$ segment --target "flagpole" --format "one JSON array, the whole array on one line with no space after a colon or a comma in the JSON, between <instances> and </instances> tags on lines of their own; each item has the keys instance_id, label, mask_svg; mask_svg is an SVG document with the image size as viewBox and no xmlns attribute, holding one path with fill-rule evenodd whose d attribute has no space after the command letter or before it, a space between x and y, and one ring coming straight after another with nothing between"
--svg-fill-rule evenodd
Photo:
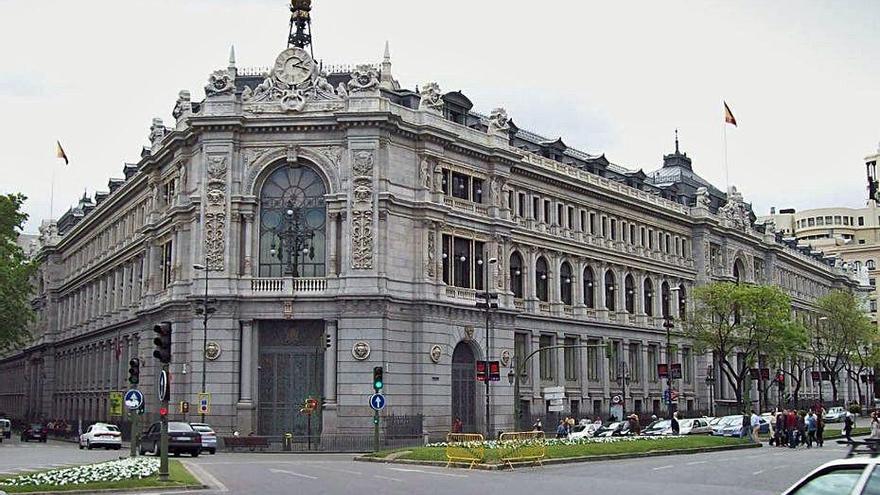
<instances>
[{"instance_id":1,"label":"flagpole","mask_svg":"<svg viewBox=\"0 0 880 495\"><path fill-rule=\"evenodd\" d=\"M50 185L50 213L49 217L50 223L53 219L54 215L54 184L56 172L56 168L53 164Z\"/></svg>"},{"instance_id":2,"label":"flagpole","mask_svg":"<svg viewBox=\"0 0 880 495\"><path fill-rule=\"evenodd\" d=\"M725 177L726 189L727 193L730 189L729 172L728 153L727 134L726 136L727 123L722 120L723 136L723 147L724 161L723 159Z\"/></svg>"}]
</instances>

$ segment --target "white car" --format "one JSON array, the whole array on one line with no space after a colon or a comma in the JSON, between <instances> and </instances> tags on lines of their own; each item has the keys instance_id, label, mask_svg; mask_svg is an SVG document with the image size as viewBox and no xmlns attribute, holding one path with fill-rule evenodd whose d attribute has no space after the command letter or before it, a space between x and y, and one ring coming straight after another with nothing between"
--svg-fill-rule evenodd
<instances>
[{"instance_id":1,"label":"white car","mask_svg":"<svg viewBox=\"0 0 880 495\"><path fill-rule=\"evenodd\" d=\"M200 450L209 452L212 455L216 453L217 443L217 436L211 426L205 423L190 423L190 426L196 431L200 433L202 446Z\"/></svg>"},{"instance_id":2,"label":"white car","mask_svg":"<svg viewBox=\"0 0 880 495\"><path fill-rule=\"evenodd\" d=\"M122 444L121 437L121 433L116 425L104 423L95 423L88 428L79 438L79 448L82 449L86 448L90 450L95 447L103 447L107 449L119 450Z\"/></svg>"},{"instance_id":3,"label":"white car","mask_svg":"<svg viewBox=\"0 0 880 495\"><path fill-rule=\"evenodd\" d=\"M828 462L816 469L789 488L783 495L804 495L823 494L846 495L866 495L880 493L880 458L864 457L857 457Z\"/></svg>"},{"instance_id":4,"label":"white car","mask_svg":"<svg viewBox=\"0 0 880 495\"><path fill-rule=\"evenodd\" d=\"M837 406L829 408L824 417L826 423L837 422L842 422L844 418L847 414L847 411L842 407Z\"/></svg>"}]
</instances>

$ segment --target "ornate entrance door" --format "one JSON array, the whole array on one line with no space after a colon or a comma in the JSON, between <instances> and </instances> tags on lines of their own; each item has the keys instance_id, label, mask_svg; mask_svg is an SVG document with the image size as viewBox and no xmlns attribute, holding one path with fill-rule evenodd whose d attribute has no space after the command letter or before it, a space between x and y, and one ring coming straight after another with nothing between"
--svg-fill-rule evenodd
<instances>
[{"instance_id":1,"label":"ornate entrance door","mask_svg":"<svg viewBox=\"0 0 880 495\"><path fill-rule=\"evenodd\" d=\"M323 322L260 322L258 433L262 435L279 436L289 432L300 438L308 434L308 418L299 412L306 399L311 397L320 400L323 395L323 370L324 348L320 345L323 333ZM311 418L311 436L321 435L321 416L319 410Z\"/></svg>"},{"instance_id":2,"label":"ornate entrance door","mask_svg":"<svg viewBox=\"0 0 880 495\"><path fill-rule=\"evenodd\" d=\"M475 357L472 349L469 344L462 342L455 347L452 358L452 375L451 414L450 425L455 418L459 418L463 424L462 432L477 432L476 415L476 393L475 370Z\"/></svg>"}]
</instances>

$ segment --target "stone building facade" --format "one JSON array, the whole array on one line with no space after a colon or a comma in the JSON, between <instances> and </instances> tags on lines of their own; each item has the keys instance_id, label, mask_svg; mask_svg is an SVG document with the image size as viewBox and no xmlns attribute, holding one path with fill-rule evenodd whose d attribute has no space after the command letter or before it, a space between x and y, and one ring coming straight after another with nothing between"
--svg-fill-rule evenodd
<instances>
[{"instance_id":1,"label":"stone building facade","mask_svg":"<svg viewBox=\"0 0 880 495\"><path fill-rule=\"evenodd\" d=\"M371 430L372 367L385 367L386 415L423 415L423 429L435 435L448 431L452 417L461 418L467 430L485 430L484 387L474 381L474 363L486 357L486 312L474 307L478 291L497 292L500 308L492 312L488 357L502 362L502 380L491 384L491 419L495 429L513 429L513 387L507 379L517 358L545 345L611 342L610 356L597 349L560 349L529 362L519 398L531 416L547 413L544 387L564 386L564 412L580 416L610 413L613 396L622 395L628 412L663 409L656 364L667 361L663 317L685 318L694 287L717 280L776 283L789 291L796 312L810 318L814 299L830 290L854 288L853 278L831 262L780 244L773 233L756 230L751 208L737 191L720 192L694 173L690 159L676 147L656 172L632 171L516 126L502 108L482 116L461 92L443 93L435 82L406 90L392 76L388 49L381 64L321 68L304 49L291 47L281 51L270 71L237 69L234 61L211 74L201 102L181 90L170 128L155 118L139 162L123 166L124 179L110 179L107 190L85 198L56 222L45 223L36 257L40 265L35 306L39 316L33 344L0 360L0 410L16 417L108 419L108 392L126 389L127 361L134 356L142 358L141 389L146 391L148 414L155 415L152 325L166 320L173 324L172 401L195 402L204 369L211 400L210 422L221 432L304 433L305 418L296 412L307 396L322 401L311 428L325 435ZM673 332L674 361L684 365L677 407L683 410L707 410L709 393L704 378L710 360ZM204 333L202 317L195 313L207 293L213 309ZM734 396L718 378L714 397L722 402Z\"/></svg>"}]
</instances>

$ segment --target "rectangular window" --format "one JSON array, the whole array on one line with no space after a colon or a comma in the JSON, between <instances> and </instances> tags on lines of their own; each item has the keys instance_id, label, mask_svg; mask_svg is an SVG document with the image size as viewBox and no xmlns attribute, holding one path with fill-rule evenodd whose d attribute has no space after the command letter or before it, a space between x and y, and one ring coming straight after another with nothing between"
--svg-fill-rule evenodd
<instances>
[{"instance_id":1,"label":"rectangular window","mask_svg":"<svg viewBox=\"0 0 880 495\"><path fill-rule=\"evenodd\" d=\"M871 300L870 303L870 312L872 313L876 313L877 311L877 301L875 300Z\"/></svg>"},{"instance_id":2,"label":"rectangular window","mask_svg":"<svg viewBox=\"0 0 880 495\"><path fill-rule=\"evenodd\" d=\"M600 222L601 220L601 237L606 239L608 234L607 229L607 223L608 225L607 217L603 216L602 216Z\"/></svg>"},{"instance_id":3,"label":"rectangular window","mask_svg":"<svg viewBox=\"0 0 880 495\"><path fill-rule=\"evenodd\" d=\"M451 196L461 199L469 199L469 185L470 177L460 173L452 172L452 187Z\"/></svg>"},{"instance_id":4,"label":"rectangular window","mask_svg":"<svg viewBox=\"0 0 880 495\"><path fill-rule=\"evenodd\" d=\"M840 224L842 223L841 218L841 216L835 216L834 219L834 223L839 225Z\"/></svg>"},{"instance_id":5,"label":"rectangular window","mask_svg":"<svg viewBox=\"0 0 880 495\"><path fill-rule=\"evenodd\" d=\"M564 205L561 204L557 204L556 214L555 225L559 226L563 226L564 224L564 214L565 212Z\"/></svg>"},{"instance_id":6,"label":"rectangular window","mask_svg":"<svg viewBox=\"0 0 880 495\"><path fill-rule=\"evenodd\" d=\"M689 384L693 383L693 371L692 354L690 348L682 348L682 373L684 382Z\"/></svg>"},{"instance_id":7,"label":"rectangular window","mask_svg":"<svg viewBox=\"0 0 880 495\"><path fill-rule=\"evenodd\" d=\"M548 198L544 200L543 217L543 222L547 224L552 224L551 211L551 202Z\"/></svg>"},{"instance_id":8,"label":"rectangular window","mask_svg":"<svg viewBox=\"0 0 880 495\"><path fill-rule=\"evenodd\" d=\"M818 226L822 226L824 225L824 221L823 217L817 217L816 220L816 225Z\"/></svg>"},{"instance_id":9,"label":"rectangular window","mask_svg":"<svg viewBox=\"0 0 880 495\"><path fill-rule=\"evenodd\" d=\"M474 241L474 247L473 249L474 257L471 263L474 273L474 288L477 290L484 290L484 285L486 274L485 270L487 257L484 248L484 243L479 241Z\"/></svg>"},{"instance_id":10,"label":"rectangular window","mask_svg":"<svg viewBox=\"0 0 880 495\"><path fill-rule=\"evenodd\" d=\"M843 225L847 226L850 225L850 221L849 218L851 217L843 217Z\"/></svg>"},{"instance_id":11,"label":"rectangular window","mask_svg":"<svg viewBox=\"0 0 880 495\"><path fill-rule=\"evenodd\" d=\"M641 349L639 344L631 342L629 345L628 354L630 373L630 379L631 383L640 383L642 371Z\"/></svg>"},{"instance_id":12,"label":"rectangular window","mask_svg":"<svg viewBox=\"0 0 880 495\"><path fill-rule=\"evenodd\" d=\"M863 216L859 216L858 219L858 226L864 226L864 218Z\"/></svg>"},{"instance_id":13,"label":"rectangular window","mask_svg":"<svg viewBox=\"0 0 880 495\"><path fill-rule=\"evenodd\" d=\"M569 206L567 209L566 224L565 223L566 228L571 229L573 229L573 220L575 217L575 212L574 207Z\"/></svg>"},{"instance_id":14,"label":"rectangular window","mask_svg":"<svg viewBox=\"0 0 880 495\"><path fill-rule=\"evenodd\" d=\"M471 248L472 250L471 240L459 238L454 238L453 249L453 258L454 274L453 285L459 287L468 288L472 287L471 282L471 265L473 262Z\"/></svg>"},{"instance_id":15,"label":"rectangular window","mask_svg":"<svg viewBox=\"0 0 880 495\"><path fill-rule=\"evenodd\" d=\"M616 230L617 224L616 219L611 218L613 219L610 219L610 226L611 240L616 240L617 236L617 234Z\"/></svg>"},{"instance_id":16,"label":"rectangular window","mask_svg":"<svg viewBox=\"0 0 880 495\"><path fill-rule=\"evenodd\" d=\"M518 208L517 212L519 216L524 218L526 215L525 211L526 209L526 193L519 193L517 208Z\"/></svg>"},{"instance_id":17,"label":"rectangular window","mask_svg":"<svg viewBox=\"0 0 880 495\"><path fill-rule=\"evenodd\" d=\"M507 203L507 207L510 208L514 215L516 215L516 202L515 204L516 193L513 191L508 191Z\"/></svg>"},{"instance_id":18,"label":"rectangular window","mask_svg":"<svg viewBox=\"0 0 880 495\"><path fill-rule=\"evenodd\" d=\"M832 217L833 216L825 216L825 224L828 225L832 225L833 222Z\"/></svg>"},{"instance_id":19,"label":"rectangular window","mask_svg":"<svg viewBox=\"0 0 880 495\"><path fill-rule=\"evenodd\" d=\"M870 278L869 280L869 284L873 287L877 286L876 285L876 278Z\"/></svg>"},{"instance_id":20,"label":"rectangular window","mask_svg":"<svg viewBox=\"0 0 880 495\"><path fill-rule=\"evenodd\" d=\"M549 381L553 379L553 349L545 351L541 351L539 355L540 379L544 381ZM553 337L548 335L541 335L539 341L539 348L543 349L553 345Z\"/></svg>"},{"instance_id":21,"label":"rectangular window","mask_svg":"<svg viewBox=\"0 0 880 495\"><path fill-rule=\"evenodd\" d=\"M589 233L594 235L596 232L596 214L592 212L589 215L590 218L589 223Z\"/></svg>"},{"instance_id":22,"label":"rectangular window","mask_svg":"<svg viewBox=\"0 0 880 495\"><path fill-rule=\"evenodd\" d=\"M635 245L636 243L636 229L634 224L630 224L629 236L629 240L630 244Z\"/></svg>"},{"instance_id":23,"label":"rectangular window","mask_svg":"<svg viewBox=\"0 0 880 495\"><path fill-rule=\"evenodd\" d=\"M645 237L646 235L646 230L644 227L640 227L639 232L639 243L641 247L645 247L646 243Z\"/></svg>"},{"instance_id":24,"label":"rectangular window","mask_svg":"<svg viewBox=\"0 0 880 495\"><path fill-rule=\"evenodd\" d=\"M483 180L481 179L474 178L471 180L472 184L472 190L471 201L478 203L483 203ZM500 202L500 198L495 200Z\"/></svg>"},{"instance_id":25,"label":"rectangular window","mask_svg":"<svg viewBox=\"0 0 880 495\"><path fill-rule=\"evenodd\" d=\"M172 258L172 241L169 241L164 244L162 248L162 285L163 289L168 287L172 280L173 261Z\"/></svg>"},{"instance_id":26,"label":"rectangular window","mask_svg":"<svg viewBox=\"0 0 880 495\"><path fill-rule=\"evenodd\" d=\"M815 219L813 218L809 218L807 219L808 223L808 226L815 226Z\"/></svg>"},{"instance_id":27,"label":"rectangular window","mask_svg":"<svg viewBox=\"0 0 880 495\"><path fill-rule=\"evenodd\" d=\"M571 347L577 345L577 341L575 338L567 337L564 340L564 345L567 346L564 350L565 379L568 381L573 381L577 380L577 353L578 349Z\"/></svg>"},{"instance_id":28,"label":"rectangular window","mask_svg":"<svg viewBox=\"0 0 880 495\"><path fill-rule=\"evenodd\" d=\"M647 364L648 368L647 375L650 382L657 382L659 378L657 373L658 355L658 346L654 344L648 345L647 354Z\"/></svg>"},{"instance_id":29,"label":"rectangular window","mask_svg":"<svg viewBox=\"0 0 880 495\"><path fill-rule=\"evenodd\" d=\"M587 232L588 228L587 227L586 215L586 211L582 210L580 212L580 231L583 232Z\"/></svg>"},{"instance_id":30,"label":"rectangular window","mask_svg":"<svg viewBox=\"0 0 880 495\"><path fill-rule=\"evenodd\" d=\"M514 365L517 366L524 360L527 355L527 343L528 335L524 333L515 333L514 342ZM528 366L523 371L523 375L527 375ZM520 376L522 380L524 377Z\"/></svg>"},{"instance_id":31,"label":"rectangular window","mask_svg":"<svg viewBox=\"0 0 880 495\"><path fill-rule=\"evenodd\" d=\"M442 239L442 254L443 276L443 282L448 285L452 285L451 269L452 263L451 264L452 248L452 237L447 234L443 234Z\"/></svg>"},{"instance_id":32,"label":"rectangular window","mask_svg":"<svg viewBox=\"0 0 880 495\"><path fill-rule=\"evenodd\" d=\"M651 228L648 231L648 248L653 250L654 246L654 232Z\"/></svg>"},{"instance_id":33,"label":"rectangular window","mask_svg":"<svg viewBox=\"0 0 880 495\"><path fill-rule=\"evenodd\" d=\"M450 195L451 171L447 169L442 169L442 175L441 188L444 195Z\"/></svg>"},{"instance_id":34,"label":"rectangular window","mask_svg":"<svg viewBox=\"0 0 880 495\"><path fill-rule=\"evenodd\" d=\"M621 343L620 341L610 341L610 354L608 362L609 379L612 381L616 381L618 377L618 372L620 367L621 357L620 349Z\"/></svg>"},{"instance_id":35,"label":"rectangular window","mask_svg":"<svg viewBox=\"0 0 880 495\"><path fill-rule=\"evenodd\" d=\"M537 220L535 221L540 221L541 217L540 216L540 198L536 197L533 197L532 206L532 219Z\"/></svg>"},{"instance_id":36,"label":"rectangular window","mask_svg":"<svg viewBox=\"0 0 880 495\"><path fill-rule=\"evenodd\" d=\"M589 340L588 343L591 347L587 348L587 379L592 382L595 382L599 380L599 347L598 349L599 341L597 340Z\"/></svg>"}]
</instances>

